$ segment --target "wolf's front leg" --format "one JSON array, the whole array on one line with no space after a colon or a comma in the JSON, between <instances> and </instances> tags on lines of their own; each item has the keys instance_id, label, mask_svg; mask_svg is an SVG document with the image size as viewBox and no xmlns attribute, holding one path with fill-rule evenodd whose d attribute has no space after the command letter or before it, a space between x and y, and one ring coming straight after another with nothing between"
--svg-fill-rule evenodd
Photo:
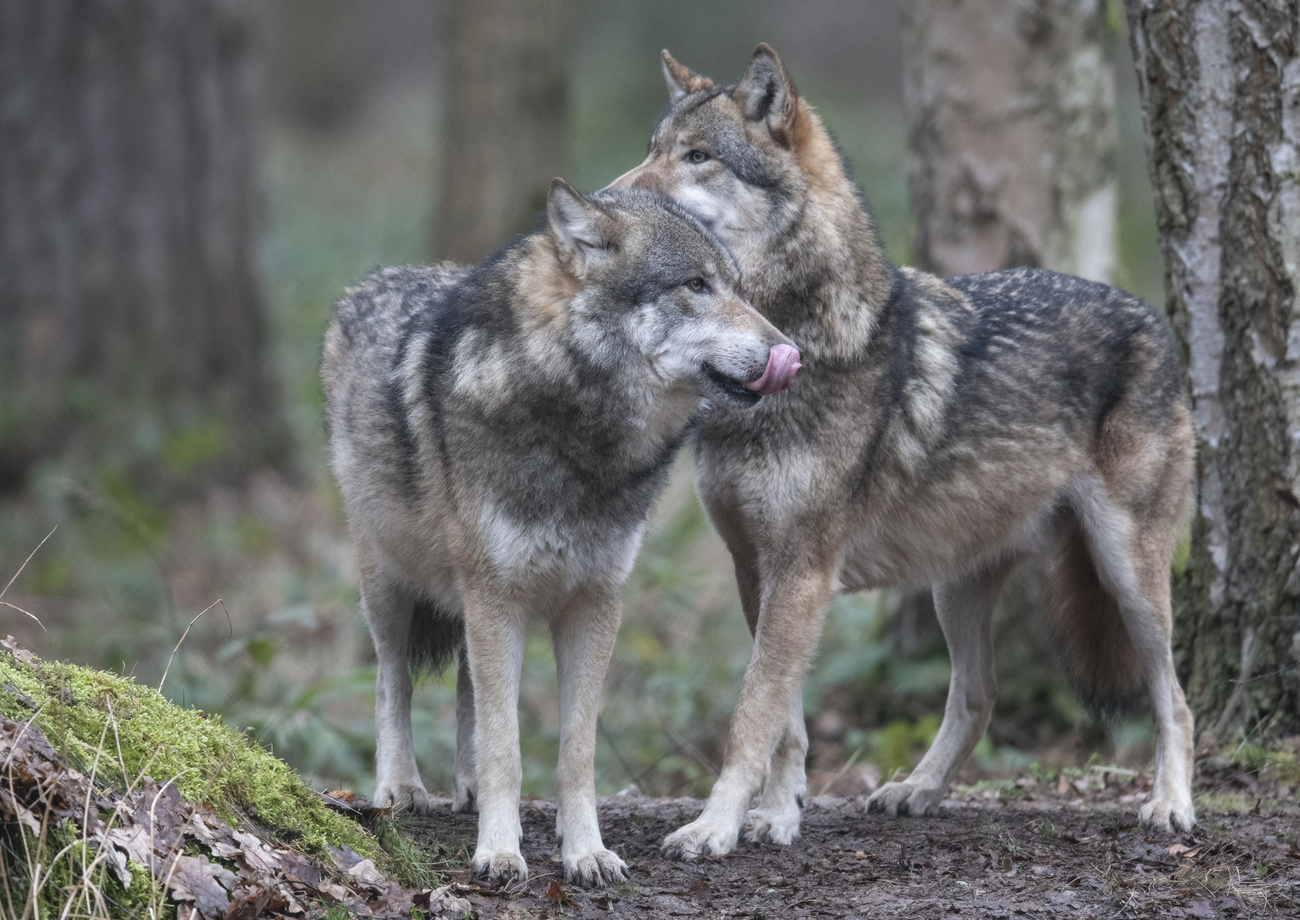
<instances>
[{"instance_id":1,"label":"wolf's front leg","mask_svg":"<svg viewBox=\"0 0 1300 920\"><path fill-rule=\"evenodd\" d=\"M765 591L763 608L756 630L754 651L744 677L741 693L733 719L723 769L699 818L668 836L662 847L669 857L687 859L728 853L735 848L748 805L764 779L775 748L786 728L794 694L817 647L831 591L833 566L823 564L789 572L775 580L770 591Z\"/></svg>"},{"instance_id":2,"label":"wolf's front leg","mask_svg":"<svg viewBox=\"0 0 1300 920\"><path fill-rule=\"evenodd\" d=\"M362 608L372 636L377 656L376 697L376 735L377 743L375 804L425 815L433 809L433 803L421 780L414 755L411 720L412 686L407 659L411 620L415 605L414 598L394 579L386 575L363 544L359 550L361 577Z\"/></svg>"},{"instance_id":3,"label":"wolf's front leg","mask_svg":"<svg viewBox=\"0 0 1300 920\"><path fill-rule=\"evenodd\" d=\"M800 681L794 688L784 730L772 755L770 768L754 808L749 811L744 820L746 841L756 843L789 844L799 837L806 787L806 773L805 764L808 747L808 739L804 719L802 688Z\"/></svg>"},{"instance_id":4,"label":"wolf's front leg","mask_svg":"<svg viewBox=\"0 0 1300 920\"><path fill-rule=\"evenodd\" d=\"M558 803L557 826L566 880L587 887L603 887L631 876L621 857L603 845L597 818L594 784L594 756L601 687L610 660L621 616L617 591L597 588L574 599L552 624L552 635L560 689L561 732L557 780Z\"/></svg>"},{"instance_id":5,"label":"wolf's front leg","mask_svg":"<svg viewBox=\"0 0 1300 920\"><path fill-rule=\"evenodd\" d=\"M800 681L794 688L784 730L777 744L756 805L744 818L745 838L748 842L788 844L799 837L806 786L805 764L808 742L803 713L802 687ZM742 607L752 636L756 634L761 610L761 581L756 552L747 535L723 526L727 544L732 553Z\"/></svg>"},{"instance_id":6,"label":"wolf's front leg","mask_svg":"<svg viewBox=\"0 0 1300 920\"><path fill-rule=\"evenodd\" d=\"M474 873L492 885L503 885L528 878L528 869L520 851L522 832L519 814L519 801L522 776L518 722L518 698L524 643L524 617L522 609L480 590L465 592L466 641L475 710L475 741L479 814L477 847L472 862Z\"/></svg>"}]
</instances>

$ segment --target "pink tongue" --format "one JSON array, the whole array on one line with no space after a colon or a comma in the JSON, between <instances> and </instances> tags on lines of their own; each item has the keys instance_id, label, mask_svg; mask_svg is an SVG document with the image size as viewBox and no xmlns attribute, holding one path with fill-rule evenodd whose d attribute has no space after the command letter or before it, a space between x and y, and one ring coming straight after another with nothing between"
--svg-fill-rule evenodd
<instances>
[{"instance_id":1,"label":"pink tongue","mask_svg":"<svg viewBox=\"0 0 1300 920\"><path fill-rule=\"evenodd\" d=\"M771 348L767 365L761 377L757 380L746 384L746 388L763 396L771 395L789 387L796 373L802 366L799 360L800 356L799 350L787 344L778 344Z\"/></svg>"}]
</instances>

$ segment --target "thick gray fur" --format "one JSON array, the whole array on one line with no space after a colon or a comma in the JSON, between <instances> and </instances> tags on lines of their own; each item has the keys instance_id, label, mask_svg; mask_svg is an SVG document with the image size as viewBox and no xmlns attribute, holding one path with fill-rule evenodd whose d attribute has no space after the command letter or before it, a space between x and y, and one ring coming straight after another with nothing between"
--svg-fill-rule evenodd
<instances>
[{"instance_id":1,"label":"thick gray fur","mask_svg":"<svg viewBox=\"0 0 1300 920\"><path fill-rule=\"evenodd\" d=\"M731 727L724 768L700 817L665 839L666 852L684 859L731 851L743 830L748 839L787 843L799 835L807 744L800 687L833 593L900 585L931 585L954 666L939 736L911 776L878 789L867 805L888 814L932 815L990 719L995 693L991 617L1002 582L1015 562L1031 553L1047 560L1048 616L1057 632L1068 671L1084 698L1103 708L1146 688L1152 700L1158 738L1153 792L1138 814L1144 826L1166 831L1188 830L1196 819L1191 797L1192 719L1172 668L1169 566L1190 510L1194 443L1185 385L1173 341L1162 320L1133 297L1112 287L1033 268L945 279L889 263L869 213L817 113L799 94L774 51L760 44L739 84L722 87L663 54L672 105L653 133L648 159L610 186L661 190L708 225L738 258L746 297L803 350L800 383L744 415L725 409L708 416L695 437L697 483L703 503L733 555L741 600L756 642Z\"/></svg>"},{"instance_id":2,"label":"thick gray fur","mask_svg":"<svg viewBox=\"0 0 1300 920\"><path fill-rule=\"evenodd\" d=\"M610 192L586 199L557 179L550 192L547 228L514 242L480 265L386 268L372 274L344 296L327 331L322 370L331 456L358 551L363 609L377 650L377 803L422 813L435 806L415 766L408 659L447 660L464 641L458 684L458 739L452 807L480 812L475 871L497 885L527 875L519 847L520 764L517 707L525 621L538 616L550 626L559 672L561 722L557 827L566 878L583 885L604 885L627 877L626 865L602 844L595 808L593 761L600 688L620 618L619 596L639 545L648 514L687 431L711 402L750 406L760 398L744 386L762 376L772 347L788 340L737 295L738 273L732 257L694 218L659 194Z\"/></svg>"}]
</instances>

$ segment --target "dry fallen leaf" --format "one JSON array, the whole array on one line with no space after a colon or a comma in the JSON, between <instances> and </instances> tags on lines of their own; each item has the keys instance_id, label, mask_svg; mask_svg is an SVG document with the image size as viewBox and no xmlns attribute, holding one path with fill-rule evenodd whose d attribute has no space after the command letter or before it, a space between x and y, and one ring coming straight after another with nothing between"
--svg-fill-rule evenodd
<instances>
[{"instance_id":1,"label":"dry fallen leaf","mask_svg":"<svg viewBox=\"0 0 1300 920\"><path fill-rule=\"evenodd\" d=\"M234 887L237 878L232 872L202 856L194 857L182 854L177 856L170 874L169 888L177 901L192 901L197 911L207 917L223 916L230 903L228 890Z\"/></svg>"},{"instance_id":2,"label":"dry fallen leaf","mask_svg":"<svg viewBox=\"0 0 1300 920\"><path fill-rule=\"evenodd\" d=\"M471 909L471 904L467 899L456 897L450 893L452 886L447 885L434 889L427 889L416 894L412 902L412 906L435 916L445 914L452 916L466 916Z\"/></svg>"},{"instance_id":3,"label":"dry fallen leaf","mask_svg":"<svg viewBox=\"0 0 1300 920\"><path fill-rule=\"evenodd\" d=\"M557 881L552 881L546 893L546 897L551 900L562 906L570 907L575 906L575 902L569 895L562 885Z\"/></svg>"},{"instance_id":4,"label":"dry fallen leaf","mask_svg":"<svg viewBox=\"0 0 1300 920\"><path fill-rule=\"evenodd\" d=\"M319 887L320 891L334 901L341 901L345 899L347 895L347 889L338 884L328 880L323 880Z\"/></svg>"},{"instance_id":5,"label":"dry fallen leaf","mask_svg":"<svg viewBox=\"0 0 1300 920\"><path fill-rule=\"evenodd\" d=\"M367 858L351 867L347 873L352 879L361 884L378 888L382 888L388 880L378 872L373 861Z\"/></svg>"},{"instance_id":6,"label":"dry fallen leaf","mask_svg":"<svg viewBox=\"0 0 1300 920\"><path fill-rule=\"evenodd\" d=\"M34 667L39 667L39 658L32 652L22 647L12 635L6 635L0 642L0 646L8 650L13 656L15 660L21 663L31 665Z\"/></svg>"}]
</instances>

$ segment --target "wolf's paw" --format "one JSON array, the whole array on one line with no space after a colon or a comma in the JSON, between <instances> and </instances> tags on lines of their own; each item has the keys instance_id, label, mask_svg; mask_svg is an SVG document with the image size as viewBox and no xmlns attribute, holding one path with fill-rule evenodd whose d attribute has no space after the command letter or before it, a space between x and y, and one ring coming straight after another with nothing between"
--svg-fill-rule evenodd
<instances>
[{"instance_id":1,"label":"wolf's paw","mask_svg":"<svg viewBox=\"0 0 1300 920\"><path fill-rule=\"evenodd\" d=\"M690 860L702 857L724 855L734 850L737 842L739 827L717 827L702 817L665 837L661 850L668 858Z\"/></svg>"},{"instance_id":2,"label":"wolf's paw","mask_svg":"<svg viewBox=\"0 0 1300 920\"><path fill-rule=\"evenodd\" d=\"M882 786L868 798L866 805L869 813L896 816L929 816L935 814L945 794L945 790L915 786L905 782L890 782Z\"/></svg>"},{"instance_id":3,"label":"wolf's paw","mask_svg":"<svg viewBox=\"0 0 1300 920\"><path fill-rule=\"evenodd\" d=\"M518 882L526 881L528 877L527 865L522 856L517 850L495 850L479 847L475 852L472 862L474 876L487 887L496 888L505 887Z\"/></svg>"},{"instance_id":4,"label":"wolf's paw","mask_svg":"<svg viewBox=\"0 0 1300 920\"><path fill-rule=\"evenodd\" d=\"M630 878L630 871L622 859L615 853L607 849L600 849L573 856L564 855L563 862L565 880L584 888L603 888Z\"/></svg>"},{"instance_id":5,"label":"wolf's paw","mask_svg":"<svg viewBox=\"0 0 1300 920\"><path fill-rule=\"evenodd\" d=\"M478 809L477 794L477 780L464 780L456 778L452 799L452 811L460 813L476 813Z\"/></svg>"},{"instance_id":6,"label":"wolf's paw","mask_svg":"<svg viewBox=\"0 0 1300 920\"><path fill-rule=\"evenodd\" d=\"M799 838L802 812L797 799L791 798L788 808L774 809L760 807L752 810L746 816L744 827L744 839L751 843L769 843L781 845L787 845Z\"/></svg>"},{"instance_id":7,"label":"wolf's paw","mask_svg":"<svg viewBox=\"0 0 1300 920\"><path fill-rule=\"evenodd\" d=\"M382 782L376 789L374 800L376 806L419 815L431 814L434 810L434 801L422 785L406 783L390 785Z\"/></svg>"},{"instance_id":8,"label":"wolf's paw","mask_svg":"<svg viewBox=\"0 0 1300 920\"><path fill-rule=\"evenodd\" d=\"M1139 811L1140 824L1145 830L1169 833L1181 833L1190 831L1196 823L1195 809L1189 797L1183 800L1173 799L1154 799L1142 805Z\"/></svg>"}]
</instances>

